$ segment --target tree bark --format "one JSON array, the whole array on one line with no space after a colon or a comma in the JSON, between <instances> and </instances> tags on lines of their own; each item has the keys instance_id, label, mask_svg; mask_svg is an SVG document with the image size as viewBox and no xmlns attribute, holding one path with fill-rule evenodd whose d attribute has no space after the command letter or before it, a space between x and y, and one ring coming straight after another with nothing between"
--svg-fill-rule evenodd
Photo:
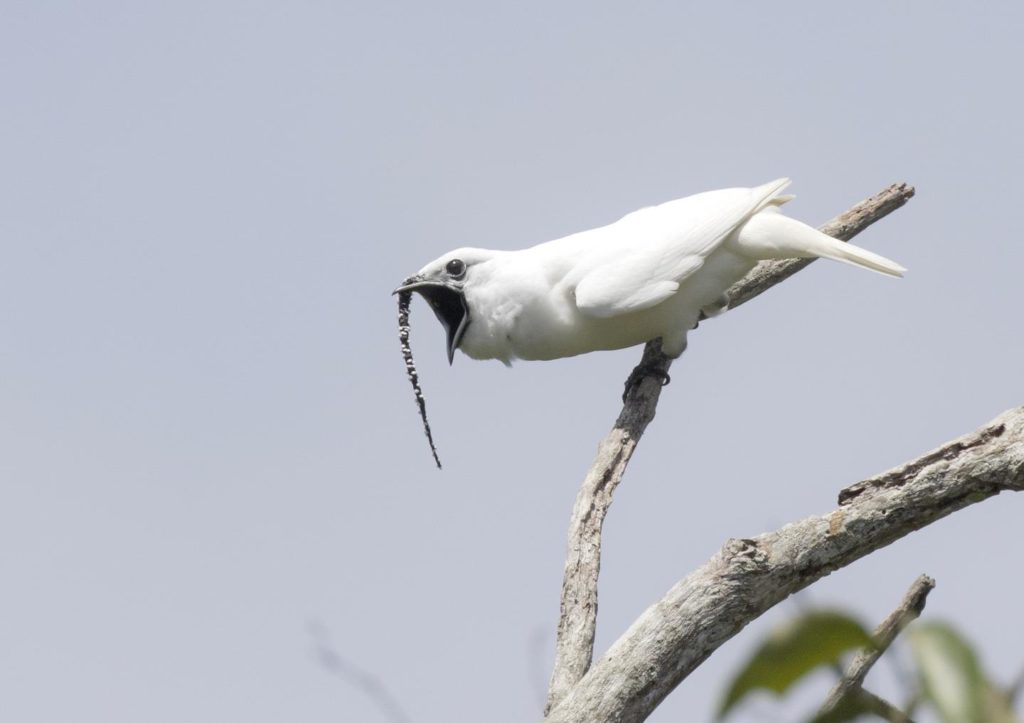
<instances>
[{"instance_id":1,"label":"tree bark","mask_svg":"<svg viewBox=\"0 0 1024 723\"><path fill-rule=\"evenodd\" d=\"M842 490L837 508L826 515L810 517L754 538L729 540L708 562L675 585L665 596L643 613L549 714L548 723L638 722L644 720L671 691L725 641L778 602L824 576L904 536L958 510L1007 490L1024 491L1024 406L1007 411L983 427L903 465Z\"/></svg>"}]
</instances>

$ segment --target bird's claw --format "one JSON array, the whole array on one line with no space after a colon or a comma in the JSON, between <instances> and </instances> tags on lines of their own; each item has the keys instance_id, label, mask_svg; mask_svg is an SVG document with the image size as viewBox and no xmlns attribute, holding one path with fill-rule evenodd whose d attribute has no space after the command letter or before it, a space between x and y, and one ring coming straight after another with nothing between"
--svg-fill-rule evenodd
<instances>
[{"instance_id":1,"label":"bird's claw","mask_svg":"<svg viewBox=\"0 0 1024 723\"><path fill-rule=\"evenodd\" d=\"M659 379L663 387L667 385L671 382L671 378L667 371L654 364L638 364L632 371L625 383L625 388L622 397L624 404L631 393L642 381L646 376L654 377Z\"/></svg>"}]
</instances>

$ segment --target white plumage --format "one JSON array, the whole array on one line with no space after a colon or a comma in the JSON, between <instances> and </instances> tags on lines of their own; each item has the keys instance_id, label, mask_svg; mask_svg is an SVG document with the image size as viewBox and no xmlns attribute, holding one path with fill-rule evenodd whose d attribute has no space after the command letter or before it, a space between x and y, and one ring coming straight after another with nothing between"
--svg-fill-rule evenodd
<instances>
[{"instance_id":1,"label":"white plumage","mask_svg":"<svg viewBox=\"0 0 1024 723\"><path fill-rule=\"evenodd\" d=\"M902 276L905 269L892 261L848 243L841 242L782 214L778 208L793 197L781 194L790 181L783 178L754 188L733 188L702 193L636 211L611 224L512 252L462 247L429 263L399 289L417 291L425 297L447 330L449 360L457 347L473 359L544 360L636 345L661 336L665 353L675 358L685 350L687 332L696 325L702 309L709 317L727 308L726 290L763 259L825 257L893 276Z\"/></svg>"}]
</instances>

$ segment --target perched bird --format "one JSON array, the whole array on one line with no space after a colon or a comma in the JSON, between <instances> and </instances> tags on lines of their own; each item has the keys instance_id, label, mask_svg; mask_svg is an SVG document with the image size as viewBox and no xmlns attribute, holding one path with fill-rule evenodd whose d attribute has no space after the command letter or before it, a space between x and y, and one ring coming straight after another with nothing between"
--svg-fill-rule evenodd
<instances>
[{"instance_id":1,"label":"perched bird","mask_svg":"<svg viewBox=\"0 0 1024 723\"><path fill-rule=\"evenodd\" d=\"M703 316L716 316L728 307L727 289L746 275L762 259L824 257L893 276L902 276L905 268L879 255L830 237L805 224L782 215L779 207L794 197L780 194L791 182L783 178L753 188L732 188L701 193L633 212L611 224L516 251L459 248L431 262L395 290L400 293L419 292L429 304L447 333L447 353L450 364L457 348L473 359L497 359L508 364L514 359L546 360L632 346L660 337L664 353L677 358L686 347L688 333Z\"/></svg>"}]
</instances>

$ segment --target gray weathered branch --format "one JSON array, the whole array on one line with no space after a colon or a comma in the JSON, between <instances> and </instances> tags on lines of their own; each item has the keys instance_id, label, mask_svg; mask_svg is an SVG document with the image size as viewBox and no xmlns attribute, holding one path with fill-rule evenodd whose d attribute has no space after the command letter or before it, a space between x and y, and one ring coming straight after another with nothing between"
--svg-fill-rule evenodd
<instances>
[{"instance_id":1,"label":"gray weathered branch","mask_svg":"<svg viewBox=\"0 0 1024 723\"><path fill-rule=\"evenodd\" d=\"M820 710L818 715L822 716L834 710L845 697L862 690L863 683L872 666L879 660L905 626L918 617L923 611L928 594L935 586L935 580L923 574L914 582L897 607L878 627L874 632L875 647L863 651L854 657L842 678L831 690Z\"/></svg>"},{"instance_id":2,"label":"gray weathered branch","mask_svg":"<svg viewBox=\"0 0 1024 723\"><path fill-rule=\"evenodd\" d=\"M308 631L313 639L315 655L324 670L336 676L342 681L363 693L385 719L391 723L411 723L411 719L398 700L388 689L380 678L344 659L338 652L330 638L329 632L325 626L317 622L309 622Z\"/></svg>"},{"instance_id":3,"label":"gray weathered branch","mask_svg":"<svg viewBox=\"0 0 1024 723\"><path fill-rule=\"evenodd\" d=\"M654 376L647 376L630 391L614 427L599 445L597 454L578 494L572 514L568 536L568 549L561 596L560 618L557 634L555 663L550 683L546 713L554 707L583 676L591 665L597 613L597 585L599 573L602 525L615 489L623 475L634 450L649 423L653 420L662 385ZM822 232L846 241L906 203L915 194L912 186L902 183L893 185L855 206L821 227ZM744 279L729 290L731 309L741 305L813 262L813 259L762 262ZM661 353L659 340L646 344L641 363L666 373L672 360Z\"/></svg>"},{"instance_id":4,"label":"gray weathered branch","mask_svg":"<svg viewBox=\"0 0 1024 723\"><path fill-rule=\"evenodd\" d=\"M1024 491L1024 406L1007 411L988 424L921 457L841 491L839 506L827 515L810 517L754 538L729 540L713 558L674 586L666 595L641 615L548 715L548 723L611 721L630 723L644 720L669 693L717 648L773 605L824 576L912 532L965 507L1005 491Z\"/></svg>"}]
</instances>

